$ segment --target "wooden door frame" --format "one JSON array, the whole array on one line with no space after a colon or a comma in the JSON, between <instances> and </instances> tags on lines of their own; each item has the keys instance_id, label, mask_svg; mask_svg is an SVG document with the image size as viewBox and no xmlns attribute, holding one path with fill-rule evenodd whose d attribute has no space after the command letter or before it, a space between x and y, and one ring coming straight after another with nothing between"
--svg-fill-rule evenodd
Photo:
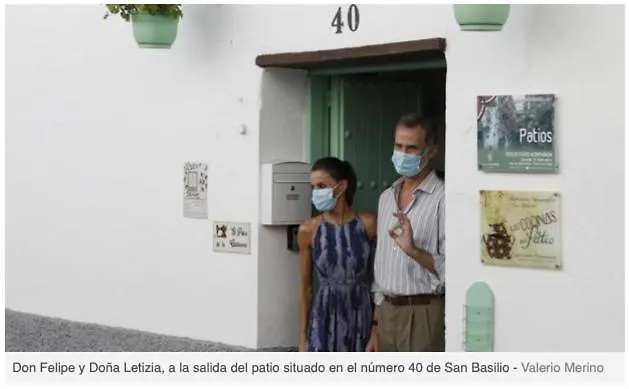
<instances>
[{"instance_id":1,"label":"wooden door frame","mask_svg":"<svg viewBox=\"0 0 629 389\"><path fill-rule=\"evenodd\" d=\"M308 121L306 141L306 161L311 162L328 155L337 155L342 157L343 137L340 131L343 113L336 110L343 89L339 87L339 77L352 74L414 70L446 67L445 57L446 41L443 37L415 40L336 49L258 55L255 61L257 66L264 68L277 68L300 69L308 71L309 84L308 109ZM328 107L334 107L329 114ZM334 125L330 126L331 121Z\"/></svg>"},{"instance_id":2,"label":"wooden door frame","mask_svg":"<svg viewBox=\"0 0 629 389\"><path fill-rule=\"evenodd\" d=\"M444 54L446 47L446 40L442 37L425 39L325 50L258 55L255 61L257 66L264 68L286 68L307 70L309 75L308 120L306 142L305 148L308 162L312 162L319 158L330 155L342 156L344 138L340 132L343 112L337 109L342 90L339 86L340 78L344 75L379 72L392 72L446 67Z\"/></svg>"},{"instance_id":3,"label":"wooden door frame","mask_svg":"<svg viewBox=\"0 0 629 389\"><path fill-rule=\"evenodd\" d=\"M344 112L340 107L343 96L343 89L341 86L341 78L333 75L315 76L310 76L310 92L308 110L308 122L306 140L307 161L311 163L322 157L329 156L334 156L343 159L344 138L341 133Z\"/></svg>"},{"instance_id":4,"label":"wooden door frame","mask_svg":"<svg viewBox=\"0 0 629 389\"><path fill-rule=\"evenodd\" d=\"M282 68L301 69L310 71L325 68L372 65L384 65L392 63L407 62L437 58L441 58L446 46L445 38L431 38L425 39L372 45L326 50L269 54L258 55L255 60L256 65L263 68L271 67L276 68Z\"/></svg>"},{"instance_id":5,"label":"wooden door frame","mask_svg":"<svg viewBox=\"0 0 629 389\"><path fill-rule=\"evenodd\" d=\"M330 155L331 134L329 117L330 95L330 78L326 76L314 76L309 78L308 118L306 139L306 161L312 163L322 157Z\"/></svg>"}]
</instances>

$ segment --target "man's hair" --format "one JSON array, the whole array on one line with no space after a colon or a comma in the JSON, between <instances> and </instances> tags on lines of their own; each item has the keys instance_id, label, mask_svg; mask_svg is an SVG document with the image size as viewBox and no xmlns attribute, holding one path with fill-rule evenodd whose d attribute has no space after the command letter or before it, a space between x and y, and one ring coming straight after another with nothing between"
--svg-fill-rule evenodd
<instances>
[{"instance_id":1,"label":"man's hair","mask_svg":"<svg viewBox=\"0 0 629 389\"><path fill-rule=\"evenodd\" d=\"M420 127L424 130L425 136L425 140L427 145L436 145L438 140L438 130L435 121L431 118L421 115L417 113L410 113L402 116L396 125L408 128L416 128Z\"/></svg>"}]
</instances>

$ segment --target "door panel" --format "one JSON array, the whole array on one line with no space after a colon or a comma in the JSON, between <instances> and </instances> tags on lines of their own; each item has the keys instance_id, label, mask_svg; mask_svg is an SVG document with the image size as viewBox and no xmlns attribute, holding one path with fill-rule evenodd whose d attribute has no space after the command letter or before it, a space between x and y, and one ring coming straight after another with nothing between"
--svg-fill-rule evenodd
<instances>
[{"instance_id":1,"label":"door panel","mask_svg":"<svg viewBox=\"0 0 629 389\"><path fill-rule=\"evenodd\" d=\"M354 203L354 208L365 211L373 211L371 204L377 203L379 175L379 158L380 148L378 135L380 130L381 114L379 94L375 84L353 79L346 79L342 81L343 94L342 109L343 113L342 130L344 139L343 150L343 158L352 164L356 172L358 181Z\"/></svg>"},{"instance_id":2,"label":"door panel","mask_svg":"<svg viewBox=\"0 0 629 389\"><path fill-rule=\"evenodd\" d=\"M332 100L332 110L338 111L337 120L332 126L333 137L337 138L331 151L338 150L337 156L350 162L356 171L358 181L354 204L355 209L362 211L377 212L379 195L398 177L391 164L391 156L393 149L395 124L403 114L421 111L421 85L417 81L389 80L377 77L351 77L337 78L333 83L333 97L336 93L337 99Z\"/></svg>"}]
</instances>

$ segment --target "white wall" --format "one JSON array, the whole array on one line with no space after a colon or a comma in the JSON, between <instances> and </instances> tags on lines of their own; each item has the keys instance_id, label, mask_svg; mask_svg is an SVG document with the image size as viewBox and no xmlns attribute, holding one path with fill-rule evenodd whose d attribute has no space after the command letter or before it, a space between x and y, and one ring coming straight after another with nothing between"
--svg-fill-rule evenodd
<instances>
[{"instance_id":1,"label":"white wall","mask_svg":"<svg viewBox=\"0 0 629 389\"><path fill-rule=\"evenodd\" d=\"M7 10L7 307L29 312L253 347L257 346L257 236L259 143L258 138L260 71L253 66L252 50L234 50L233 16L227 7L211 6L189 7L175 47L169 51L137 49L129 25L115 18L104 22L102 5L70 6L10 6ZM197 159L209 161L209 221L182 218L182 162ZM252 256L213 253L210 243L211 220L252 222ZM250 127L245 137L238 133L241 123Z\"/></svg>"},{"instance_id":2,"label":"white wall","mask_svg":"<svg viewBox=\"0 0 629 389\"><path fill-rule=\"evenodd\" d=\"M256 54L312 50L435 37L447 38L447 253L447 350L460 350L462 305L465 291L472 282L485 279L496 293L496 351L621 351L624 343L624 255L623 242L624 14L620 6L544 6L514 5L508 23L501 33L460 33L449 6L361 6L361 28L355 33L334 34L329 25L337 6L186 6L177 42L171 51L139 50L134 44L129 26L117 20L101 21L101 6L12 6L7 8L7 200L6 303L9 308L66 318L194 337L253 347L296 343L297 256L286 251L285 231L258 227L259 163L278 158L302 158L305 132L306 87L304 74L296 71L263 72L253 65ZM562 192L564 269L559 272L483 267L479 261L478 189L552 189ZM556 123L561 174L552 176L488 175L476 171L475 96L479 93L551 93L558 95ZM188 159L206 159L210 164L210 222L185 219L181 216L181 164ZM252 222L252 256L212 253L209 224L213 219ZM247 124L248 134L237 134L240 124Z\"/></svg>"},{"instance_id":3,"label":"white wall","mask_svg":"<svg viewBox=\"0 0 629 389\"><path fill-rule=\"evenodd\" d=\"M448 350L459 348L462 329L460 318L465 289L475 280L485 280L491 285L496 297L496 351L624 351L624 102L624 11L620 6L513 6L513 13L503 33L490 35L459 34L448 42L447 126L447 191L448 307ZM558 99L556 107L556 147L560 169L560 175L512 175L484 174L476 170L476 133L470 127L474 126L475 108L470 104L475 95L487 92L555 93ZM562 232L564 269L557 271L494 268L482 266L474 253L478 252L479 220L478 189L556 190L562 193Z\"/></svg>"}]
</instances>

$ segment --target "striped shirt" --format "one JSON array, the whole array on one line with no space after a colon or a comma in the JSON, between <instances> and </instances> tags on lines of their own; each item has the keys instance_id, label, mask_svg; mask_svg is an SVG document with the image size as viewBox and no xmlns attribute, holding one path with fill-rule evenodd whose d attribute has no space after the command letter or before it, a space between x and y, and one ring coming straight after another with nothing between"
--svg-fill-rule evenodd
<instances>
[{"instance_id":1,"label":"striped shirt","mask_svg":"<svg viewBox=\"0 0 629 389\"><path fill-rule=\"evenodd\" d=\"M384 295L399 296L422 294L441 294L445 292L445 230L444 203L445 187L444 183L432 170L414 191L412 199L407 208L404 212L410 220L413 231L413 239L416 246L432 254L435 262L436 275L423 267L403 252L389 235L388 231L396 225L398 221L392 214L399 212L397 200L402 179L398 180L382 193L379 200L378 213L378 234L374 265L374 279L373 290L375 303L379 305L383 301Z\"/></svg>"}]
</instances>

